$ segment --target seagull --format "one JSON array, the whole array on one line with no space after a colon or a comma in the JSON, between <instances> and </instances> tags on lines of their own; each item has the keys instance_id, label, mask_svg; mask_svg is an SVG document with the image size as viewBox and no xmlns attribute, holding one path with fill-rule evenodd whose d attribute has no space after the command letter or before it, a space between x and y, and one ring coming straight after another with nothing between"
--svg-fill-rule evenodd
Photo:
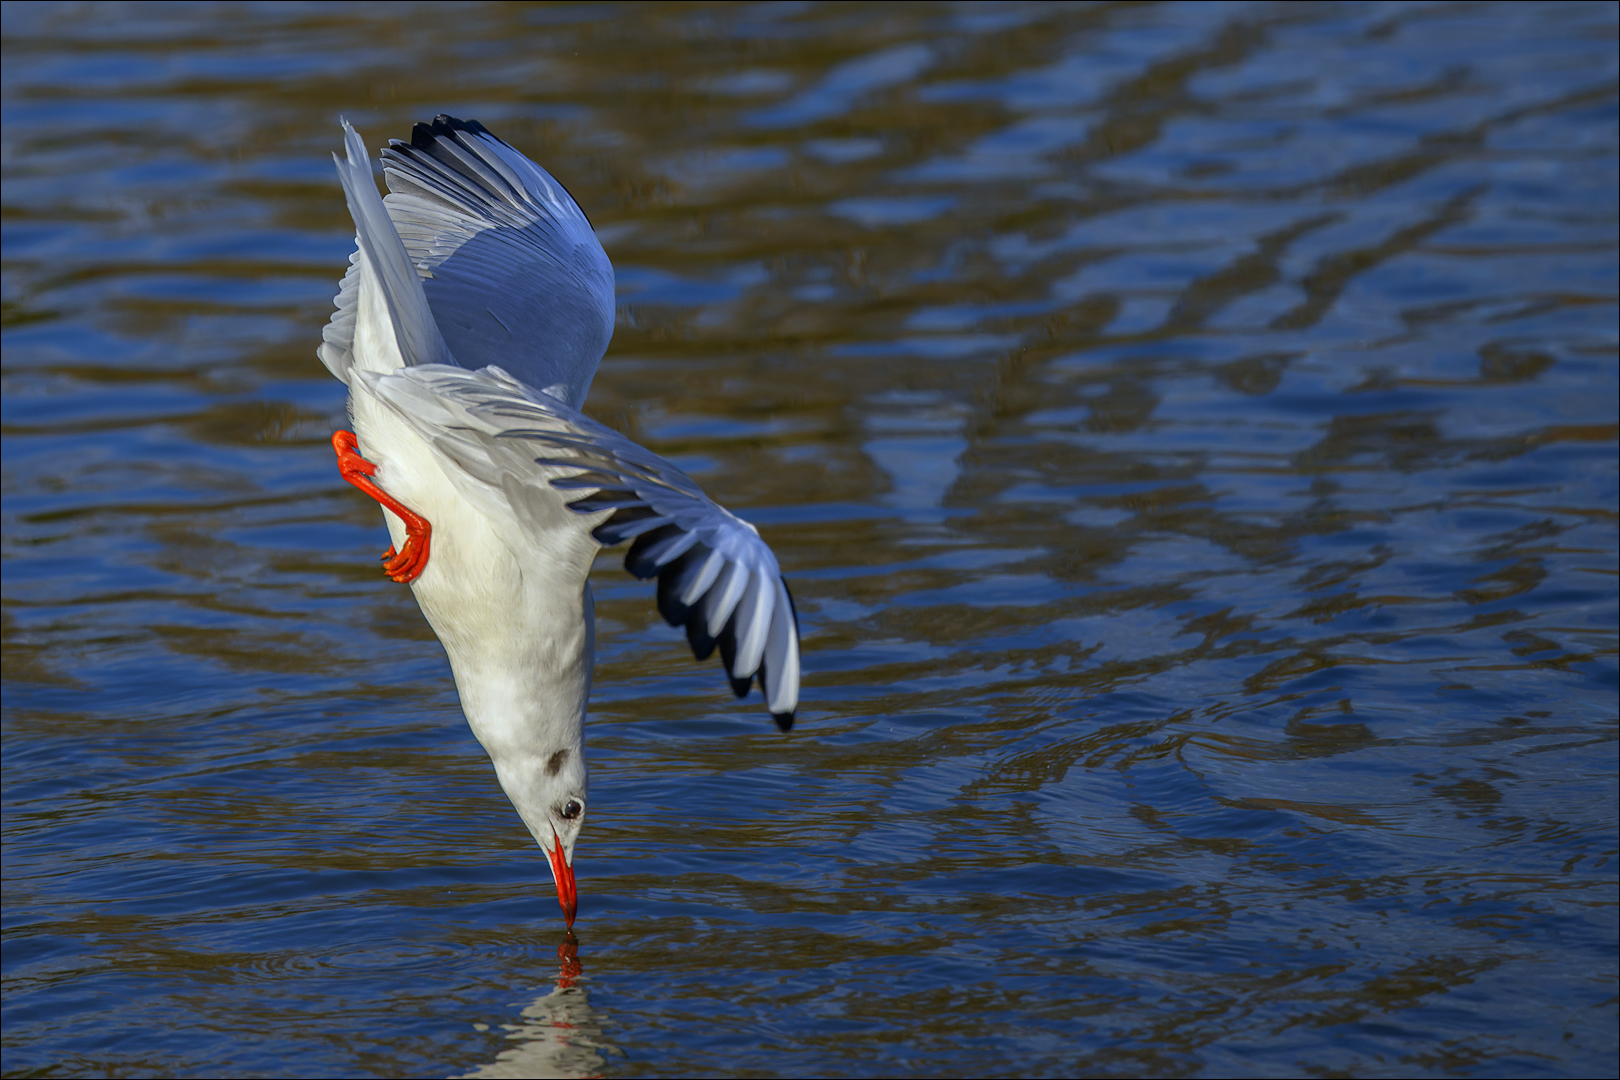
<instances>
[{"instance_id":1,"label":"seagull","mask_svg":"<svg viewBox=\"0 0 1620 1080\"><path fill-rule=\"evenodd\" d=\"M571 928L578 908L572 855L589 806L583 730L594 667L594 607L588 576L599 549L630 541L624 567L639 579L657 578L657 607L669 625L682 627L698 661L719 650L731 688L740 699L757 682L779 729L791 730L800 686L799 634L793 601L771 550L753 526L711 501L682 470L579 411L614 329L614 271L584 211L554 177L476 122L441 115L380 152L390 195L379 196L363 140L344 120L345 157L333 154L357 239L317 356L347 388L351 427L332 436L342 477L380 503L393 544L383 557L385 574L409 587L447 654L463 711L514 808L548 858L566 922Z\"/></svg>"}]
</instances>

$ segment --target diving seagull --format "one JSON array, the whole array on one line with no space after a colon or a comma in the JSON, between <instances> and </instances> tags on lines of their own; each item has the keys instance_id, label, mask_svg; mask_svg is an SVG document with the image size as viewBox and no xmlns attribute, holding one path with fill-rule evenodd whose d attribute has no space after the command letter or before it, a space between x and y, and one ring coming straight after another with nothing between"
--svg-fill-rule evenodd
<instances>
[{"instance_id":1,"label":"diving seagull","mask_svg":"<svg viewBox=\"0 0 1620 1080\"><path fill-rule=\"evenodd\" d=\"M584 212L555 178L477 123L442 115L381 151L389 196L379 197L365 145L344 121L346 157L333 156L358 237L317 355L347 387L353 428L332 437L342 476L380 503L394 544L383 557L387 576L409 586L447 653L466 720L492 761L499 783L548 859L568 925L578 910L572 854L589 806L583 728L593 671L594 613L588 574L599 548L632 541L624 566L637 578L657 578L657 606L670 625L682 627L699 661L718 648L733 692L745 697L756 679L779 729L790 730L800 689L799 637L793 603L774 556L754 527L713 502L683 471L579 411L614 327L614 271Z\"/></svg>"}]
</instances>

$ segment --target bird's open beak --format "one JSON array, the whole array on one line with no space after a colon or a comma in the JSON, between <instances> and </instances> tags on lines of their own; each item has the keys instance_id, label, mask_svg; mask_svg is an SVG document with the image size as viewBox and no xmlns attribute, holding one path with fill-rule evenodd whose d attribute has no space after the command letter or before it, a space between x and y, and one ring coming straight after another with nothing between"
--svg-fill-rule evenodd
<instances>
[{"instance_id":1,"label":"bird's open beak","mask_svg":"<svg viewBox=\"0 0 1620 1080\"><path fill-rule=\"evenodd\" d=\"M577 893L574 874L568 861L560 840L554 831L554 845L548 852L560 904L563 910L567 925L570 929L575 919L577 908Z\"/></svg>"}]
</instances>

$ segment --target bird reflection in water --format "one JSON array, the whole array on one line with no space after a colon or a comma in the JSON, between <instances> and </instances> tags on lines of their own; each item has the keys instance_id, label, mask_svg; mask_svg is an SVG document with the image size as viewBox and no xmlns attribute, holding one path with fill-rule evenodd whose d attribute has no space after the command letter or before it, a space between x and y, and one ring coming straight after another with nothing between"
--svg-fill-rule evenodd
<instances>
[{"instance_id":1,"label":"bird reflection in water","mask_svg":"<svg viewBox=\"0 0 1620 1080\"><path fill-rule=\"evenodd\" d=\"M584 970L578 958L578 941L570 931L558 945L559 968L554 987L522 1010L519 1023L502 1025L508 1039L517 1044L500 1052L494 1061L464 1075L468 1078L572 1078L601 1076L605 1065L604 1052L624 1056L623 1051L607 1042L583 986L578 984Z\"/></svg>"}]
</instances>

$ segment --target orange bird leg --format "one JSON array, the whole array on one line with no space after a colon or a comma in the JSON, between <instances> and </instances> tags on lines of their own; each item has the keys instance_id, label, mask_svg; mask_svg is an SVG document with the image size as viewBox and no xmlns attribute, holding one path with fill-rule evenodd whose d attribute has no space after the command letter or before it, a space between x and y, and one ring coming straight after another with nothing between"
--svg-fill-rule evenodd
<instances>
[{"instance_id":1,"label":"orange bird leg","mask_svg":"<svg viewBox=\"0 0 1620 1080\"><path fill-rule=\"evenodd\" d=\"M400 583L410 583L420 576L430 558L431 524L378 487L369 477L376 472L376 465L359 455L356 435L348 431L337 431L331 441L337 455L341 474L346 481L363 491L400 518L407 528L407 537L402 551L396 552L392 545L383 557L385 573L393 580Z\"/></svg>"}]
</instances>

